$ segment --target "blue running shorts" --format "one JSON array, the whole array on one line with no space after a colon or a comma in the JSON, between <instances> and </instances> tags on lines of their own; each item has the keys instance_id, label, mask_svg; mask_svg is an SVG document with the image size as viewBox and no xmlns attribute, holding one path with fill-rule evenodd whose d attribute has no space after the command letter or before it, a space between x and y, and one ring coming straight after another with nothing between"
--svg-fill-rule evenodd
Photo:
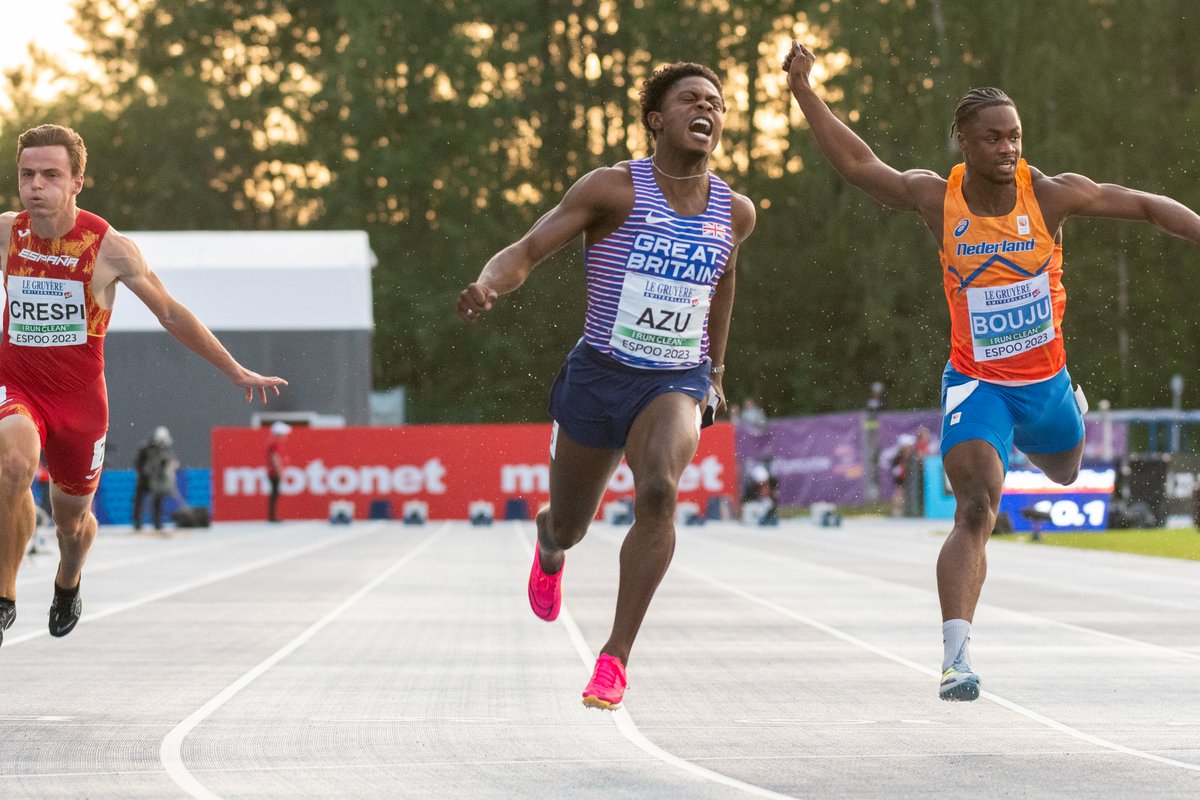
<instances>
[{"instance_id":1,"label":"blue running shorts","mask_svg":"<svg viewBox=\"0 0 1200 800\"><path fill-rule=\"evenodd\" d=\"M609 449L623 449L632 423L651 401L663 393L678 392L704 403L711 386L711 361L707 360L697 366L680 370L649 370L627 366L599 352L581 339L570 352L551 389L548 414L572 440L584 446Z\"/></svg>"},{"instance_id":2,"label":"blue running shorts","mask_svg":"<svg viewBox=\"0 0 1200 800\"><path fill-rule=\"evenodd\" d=\"M1009 455L1014 444L1021 452L1036 454L1065 452L1075 447L1083 438L1084 430L1082 413L1066 366L1050 379L1023 386L999 385L968 377L947 364L942 381L942 407L941 452L943 456L956 444L973 439L984 440L991 444L1000 456L1006 474L1009 468Z\"/></svg>"}]
</instances>

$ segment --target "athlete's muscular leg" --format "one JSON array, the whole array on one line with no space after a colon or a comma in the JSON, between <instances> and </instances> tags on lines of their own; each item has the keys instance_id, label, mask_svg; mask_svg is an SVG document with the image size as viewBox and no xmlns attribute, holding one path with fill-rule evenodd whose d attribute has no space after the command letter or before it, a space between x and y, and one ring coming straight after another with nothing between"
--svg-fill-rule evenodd
<instances>
[{"instance_id":1,"label":"athlete's muscular leg","mask_svg":"<svg viewBox=\"0 0 1200 800\"><path fill-rule=\"evenodd\" d=\"M31 490L31 486L37 470L40 456L40 441L36 426L26 417L15 414L0 420L0 596L16 600L17 574L30 540L36 528L36 510Z\"/></svg>"},{"instance_id":2,"label":"athlete's muscular leg","mask_svg":"<svg viewBox=\"0 0 1200 800\"><path fill-rule=\"evenodd\" d=\"M937 581L943 621L954 619L972 620L987 570L986 544L994 527L1003 487L1003 464L995 449L984 440L966 440L952 447L943 460L945 472L953 490L956 502L954 526L950 535L944 543L937 562Z\"/></svg>"},{"instance_id":3,"label":"athlete's muscular leg","mask_svg":"<svg viewBox=\"0 0 1200 800\"><path fill-rule=\"evenodd\" d=\"M82 568L97 532L97 520L91 510L94 494L79 496L67 494L54 486L50 492L60 551L60 560L55 582L62 589L73 589L79 584Z\"/></svg>"},{"instance_id":4,"label":"athlete's muscular leg","mask_svg":"<svg viewBox=\"0 0 1200 800\"><path fill-rule=\"evenodd\" d=\"M1079 443L1072 449L1064 452L1049 454L1026 454L1031 463L1043 471L1049 479L1063 486L1073 483L1078 477L1083 455L1085 442L1082 438Z\"/></svg>"},{"instance_id":5,"label":"athlete's muscular leg","mask_svg":"<svg viewBox=\"0 0 1200 800\"><path fill-rule=\"evenodd\" d=\"M583 538L595 517L608 482L621 460L621 450L588 447L575 442L560 428L557 433L554 455L551 461L549 484L551 503L537 514L536 522L542 570L549 575L561 570L565 550L571 548Z\"/></svg>"},{"instance_id":6,"label":"athlete's muscular leg","mask_svg":"<svg viewBox=\"0 0 1200 800\"><path fill-rule=\"evenodd\" d=\"M679 478L696 452L699 439L696 400L682 394L668 393L655 398L637 418L631 428L625 453L635 481L635 520L622 545L620 556L620 577L614 624L610 637L601 651L628 663L629 653L652 598L671 561L675 545L674 519Z\"/></svg>"}]
</instances>

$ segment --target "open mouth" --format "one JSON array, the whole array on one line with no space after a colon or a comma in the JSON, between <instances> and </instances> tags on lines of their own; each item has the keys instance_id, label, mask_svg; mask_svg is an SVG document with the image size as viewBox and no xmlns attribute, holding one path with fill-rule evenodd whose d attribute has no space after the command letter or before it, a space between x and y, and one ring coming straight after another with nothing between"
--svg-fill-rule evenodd
<instances>
[{"instance_id":1,"label":"open mouth","mask_svg":"<svg viewBox=\"0 0 1200 800\"><path fill-rule=\"evenodd\" d=\"M688 131L693 134L699 137L708 138L713 133L713 124L711 120L703 117L698 117L691 120L688 125Z\"/></svg>"}]
</instances>

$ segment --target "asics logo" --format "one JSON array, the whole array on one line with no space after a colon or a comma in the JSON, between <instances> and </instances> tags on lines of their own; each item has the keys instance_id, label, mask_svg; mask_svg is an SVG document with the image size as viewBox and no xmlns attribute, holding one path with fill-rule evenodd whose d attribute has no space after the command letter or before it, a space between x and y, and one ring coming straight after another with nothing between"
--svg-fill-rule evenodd
<instances>
[{"instance_id":1,"label":"asics logo","mask_svg":"<svg viewBox=\"0 0 1200 800\"><path fill-rule=\"evenodd\" d=\"M653 225L668 223L672 221L671 217L665 215L661 215L654 211L649 211L645 217L645 223Z\"/></svg>"}]
</instances>

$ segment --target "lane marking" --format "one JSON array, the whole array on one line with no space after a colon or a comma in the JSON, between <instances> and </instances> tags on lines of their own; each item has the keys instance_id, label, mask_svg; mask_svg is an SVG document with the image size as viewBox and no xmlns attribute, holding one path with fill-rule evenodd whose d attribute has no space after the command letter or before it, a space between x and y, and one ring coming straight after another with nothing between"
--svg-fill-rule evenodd
<instances>
[{"instance_id":1,"label":"lane marking","mask_svg":"<svg viewBox=\"0 0 1200 800\"><path fill-rule=\"evenodd\" d=\"M1200 661L1200 652L1178 649L1093 628L1071 623L989 602L981 602L977 610L985 610L1047 625L1076 633L1105 639L1118 644L1142 648L1186 659ZM862 573L856 573L842 568L811 561L789 554L768 553L752 547L717 540L709 538L708 543L750 554L774 563L780 560L787 560L816 572L824 572L836 576L879 585L892 589L899 589L932 596L936 591ZM1114 595L1122 599L1132 599L1122 595ZM1087 592L1086 587L1080 587L1080 591ZM609 534L610 540L616 539ZM1183 606L1190 609L1195 607Z\"/></svg>"},{"instance_id":2,"label":"lane marking","mask_svg":"<svg viewBox=\"0 0 1200 800\"><path fill-rule=\"evenodd\" d=\"M218 800L218 796L198 781L187 768L182 759L182 747L187 735L209 716L244 688L311 639L326 626L423 552L446 531L449 523L443 523L436 532L414 547L371 581L365 584L291 641L254 667L178 724L162 741L159 752L160 760L171 779L194 799Z\"/></svg>"},{"instance_id":3,"label":"lane marking","mask_svg":"<svg viewBox=\"0 0 1200 800\"><path fill-rule=\"evenodd\" d=\"M940 673L805 615L798 613L683 565L676 565L674 568L737 596L879 656L929 676L940 677ZM981 696L1019 715L1064 734L1099 747L1143 759L1192 771L1200 771L1200 765L1179 761L1139 750L1101 738L1077 729L987 691L982 691Z\"/></svg>"},{"instance_id":4,"label":"lane marking","mask_svg":"<svg viewBox=\"0 0 1200 800\"><path fill-rule=\"evenodd\" d=\"M993 576L993 580L1047 586L1059 591L1071 591L1084 592L1090 595L1101 595L1128 602L1135 602L1149 606L1195 611L1200 610L1200 602L1183 602L1111 591L1099 586L1076 582L1065 584L1061 578L1037 577L1011 571ZM1176 584L1192 590L1196 584L1194 577L1169 575L1159 576L1129 567L1103 564L1088 569L1087 574L1093 578L1101 578L1100 573L1111 573L1117 577L1148 581L1160 585L1165 583ZM879 548L850 545L846 542L832 539L809 540L805 543L828 555L864 556L883 560ZM915 566L928 567L929 558L897 554L893 549L888 552L885 560ZM1030 554L1016 549L1017 542L990 540L1003 549L1003 557L1022 557ZM762 531L751 531L749 535L756 535L768 542L782 542L782 540ZM865 531L855 531L880 540L886 539L886 535ZM1102 551L1087 551L1106 556L1121 555L1114 552ZM1169 559L1180 564L1171 564L1180 567L1187 562L1176 559ZM803 563L825 566L817 562L807 561ZM780 557L795 559L795 557L781 554ZM716 541L713 537L705 536L708 541ZM697 536L703 536L704 532L698 532ZM895 585L907 585L897 581Z\"/></svg>"},{"instance_id":5,"label":"lane marking","mask_svg":"<svg viewBox=\"0 0 1200 800\"><path fill-rule=\"evenodd\" d=\"M622 735L644 752L667 764L706 780L732 788L751 795L779 800L795 800L791 796L778 793L768 789L743 782L731 777L705 768L667 752L644 737L639 730L624 706L610 713ZM590 649L564 601L561 606L558 620L563 623L569 638L586 669L591 670L597 657ZM517 528L516 535L529 560L533 559L533 550L522 527Z\"/></svg>"},{"instance_id":6,"label":"lane marking","mask_svg":"<svg viewBox=\"0 0 1200 800\"><path fill-rule=\"evenodd\" d=\"M97 612L87 612L81 617L79 625L83 625L197 588L330 547L369 534L380 526L376 525L370 530L363 530L343 534L328 540L319 541L293 550L271 556L198 579L130 601L112 606ZM4 640L5 648L44 636L48 636L48 628L44 627L34 631L10 638L6 636Z\"/></svg>"},{"instance_id":7,"label":"lane marking","mask_svg":"<svg viewBox=\"0 0 1200 800\"><path fill-rule=\"evenodd\" d=\"M89 560L86 569L89 576L117 569L156 561L180 558L208 550L225 548L233 541L246 535L242 533L237 535L227 535L200 543L196 542L189 547L156 551L140 555L93 563ZM36 583L40 584L46 581L47 576L54 576L54 569L49 569L43 574L31 574L28 569L25 575L18 578L17 584L18 588ZM35 554L26 554L26 559L35 560L41 556L54 557L55 561L52 568L57 569L58 550L40 550ZM279 533L263 534L264 538L268 536L279 536ZM154 544L156 540L146 539L146 544ZM93 555L98 548L94 547L89 556ZM97 536L98 540L103 541L103 537ZM165 542L170 540L157 540Z\"/></svg>"}]
</instances>

